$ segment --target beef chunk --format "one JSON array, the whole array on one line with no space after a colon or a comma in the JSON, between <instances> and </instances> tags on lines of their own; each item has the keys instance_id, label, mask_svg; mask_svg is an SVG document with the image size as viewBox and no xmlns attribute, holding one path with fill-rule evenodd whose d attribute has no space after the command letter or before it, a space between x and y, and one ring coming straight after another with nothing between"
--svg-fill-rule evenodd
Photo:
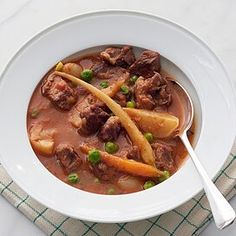
<instances>
[{"instance_id":1,"label":"beef chunk","mask_svg":"<svg viewBox=\"0 0 236 236\"><path fill-rule=\"evenodd\" d=\"M97 78L101 78L103 74L105 74L109 69L110 68L112 67L110 66L105 62L103 61L99 61L93 65L91 69L92 69L93 73Z\"/></svg>"},{"instance_id":2,"label":"beef chunk","mask_svg":"<svg viewBox=\"0 0 236 236\"><path fill-rule=\"evenodd\" d=\"M66 174L68 174L78 169L82 162L82 161L76 152L73 147L67 144L61 144L56 148L55 153L56 157L58 162L59 162L63 169Z\"/></svg>"},{"instance_id":3,"label":"beef chunk","mask_svg":"<svg viewBox=\"0 0 236 236\"><path fill-rule=\"evenodd\" d=\"M128 159L132 159L138 161L140 161L140 154L139 150L137 146L132 146L128 152L127 157Z\"/></svg>"},{"instance_id":4,"label":"beef chunk","mask_svg":"<svg viewBox=\"0 0 236 236\"><path fill-rule=\"evenodd\" d=\"M144 77L139 77L135 85L134 91L135 95L137 108L141 108L151 110L157 105L158 106L169 106L172 100L172 98L170 88L168 84L168 81L159 74L155 73L156 74L152 77L147 79L142 78Z\"/></svg>"},{"instance_id":5,"label":"beef chunk","mask_svg":"<svg viewBox=\"0 0 236 236\"><path fill-rule=\"evenodd\" d=\"M92 67L93 72L96 77L96 78L100 79L105 80L113 79L117 81L122 79L126 80L128 79L130 75L128 71L125 69L121 67L117 66L111 66L106 63L102 61L96 64Z\"/></svg>"},{"instance_id":6,"label":"beef chunk","mask_svg":"<svg viewBox=\"0 0 236 236\"><path fill-rule=\"evenodd\" d=\"M99 137L102 141L106 142L109 141L113 141L117 139L120 133L121 129L121 124L119 118L116 116L111 116L106 122L101 129L99 133Z\"/></svg>"},{"instance_id":7,"label":"beef chunk","mask_svg":"<svg viewBox=\"0 0 236 236\"><path fill-rule=\"evenodd\" d=\"M150 80L145 80L142 76L141 78L140 76L135 85L134 93L135 93L136 104L137 108L141 108L151 110L154 108L155 104L155 102L149 91L150 91L152 83L152 81Z\"/></svg>"},{"instance_id":8,"label":"beef chunk","mask_svg":"<svg viewBox=\"0 0 236 236\"><path fill-rule=\"evenodd\" d=\"M69 86L69 84L59 76L54 75L50 75L49 77L45 79L42 85L41 89L42 95L46 97L58 108L62 110L70 110L75 103L77 102L78 96L76 90Z\"/></svg>"},{"instance_id":9,"label":"beef chunk","mask_svg":"<svg viewBox=\"0 0 236 236\"><path fill-rule=\"evenodd\" d=\"M151 145L154 151L155 157L155 161L157 168L159 168L161 170L167 170L171 173L175 172L177 167L176 166L175 159L174 161L173 151L172 147L166 144L157 142Z\"/></svg>"},{"instance_id":10,"label":"beef chunk","mask_svg":"<svg viewBox=\"0 0 236 236\"><path fill-rule=\"evenodd\" d=\"M89 165L90 169L95 176L101 180L106 181L108 181L112 179L116 176L117 171L114 168L110 167L109 167L104 163L101 162L95 165Z\"/></svg>"},{"instance_id":11,"label":"beef chunk","mask_svg":"<svg viewBox=\"0 0 236 236\"><path fill-rule=\"evenodd\" d=\"M81 112L86 108L89 106L97 104L96 105L98 106L104 110L104 111L109 112L110 112L109 108L101 101L93 95L91 94L87 94L89 95L85 96L82 100L77 103L76 108L79 112Z\"/></svg>"},{"instance_id":12,"label":"beef chunk","mask_svg":"<svg viewBox=\"0 0 236 236\"><path fill-rule=\"evenodd\" d=\"M132 48L128 46L121 47L123 48L115 47L107 48L105 51L101 52L101 57L108 62L113 65L122 66L120 67L125 67L125 68L131 65L135 61L135 57L133 53Z\"/></svg>"},{"instance_id":13,"label":"beef chunk","mask_svg":"<svg viewBox=\"0 0 236 236\"><path fill-rule=\"evenodd\" d=\"M130 67L130 73L133 74L145 77L149 77L153 76L155 72L159 72L160 70L160 54L156 52L148 50L144 51L143 52L140 56Z\"/></svg>"},{"instance_id":14,"label":"beef chunk","mask_svg":"<svg viewBox=\"0 0 236 236\"><path fill-rule=\"evenodd\" d=\"M127 95L126 95L119 91L119 93L118 91L114 97L114 99L120 106L125 107L126 107L127 101Z\"/></svg>"},{"instance_id":15,"label":"beef chunk","mask_svg":"<svg viewBox=\"0 0 236 236\"><path fill-rule=\"evenodd\" d=\"M81 119L81 123L80 127L78 131L83 134L90 135L88 134L92 134L98 131L102 125L104 125L107 120L110 116L104 109L104 107L99 105L100 104L94 104L85 108L80 114Z\"/></svg>"}]
</instances>

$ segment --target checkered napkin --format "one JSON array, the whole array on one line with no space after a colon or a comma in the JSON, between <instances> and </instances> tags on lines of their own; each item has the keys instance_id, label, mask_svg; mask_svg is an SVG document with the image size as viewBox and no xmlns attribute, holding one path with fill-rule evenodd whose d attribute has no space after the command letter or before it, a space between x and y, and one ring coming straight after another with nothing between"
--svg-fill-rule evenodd
<instances>
[{"instance_id":1,"label":"checkered napkin","mask_svg":"<svg viewBox=\"0 0 236 236\"><path fill-rule=\"evenodd\" d=\"M212 219L211 213L205 194L202 192L186 203L179 207L169 212L156 217L131 223L102 224L73 219L58 213L40 204L29 196L14 183L0 164L0 190L2 195L12 204L24 214L47 234L56 236L59 235L77 236L86 235L109 236L116 235L120 236L129 235L133 235L137 236L142 235L156 235L160 236L171 235L198 235L208 224ZM233 197L236 193L236 143L227 161L215 179L215 183L224 195L229 199Z\"/></svg>"}]
</instances>

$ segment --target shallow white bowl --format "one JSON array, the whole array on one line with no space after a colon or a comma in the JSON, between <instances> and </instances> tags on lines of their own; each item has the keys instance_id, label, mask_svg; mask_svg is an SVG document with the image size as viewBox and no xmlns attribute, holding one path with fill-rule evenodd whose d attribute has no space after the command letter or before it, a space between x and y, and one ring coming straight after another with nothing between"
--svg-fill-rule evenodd
<instances>
[{"instance_id":1,"label":"shallow white bowl","mask_svg":"<svg viewBox=\"0 0 236 236\"><path fill-rule=\"evenodd\" d=\"M8 65L3 74L0 89L0 105L1 109L0 124L0 144L1 162L15 182L36 200L57 211L76 218L99 222L122 222L138 220L160 214L170 210L185 202L201 190L202 186L191 160L186 161L182 168L168 180L155 187L145 191L131 194L113 196L101 195L81 191L66 184L54 177L38 160L31 147L28 139L26 127L26 114L29 100L35 87L44 74L58 61L78 51L99 45L114 44L127 44L158 51L181 69L190 80L185 84L192 84L197 94L189 86L195 101L198 120L198 134L199 138L195 149L202 163L211 178L215 176L225 161L233 143L236 131L234 94L232 84L220 62L207 46L192 34L181 27L164 19L142 13L118 11L108 11L87 14L74 17L59 23L38 34L21 48Z\"/></svg>"}]
</instances>

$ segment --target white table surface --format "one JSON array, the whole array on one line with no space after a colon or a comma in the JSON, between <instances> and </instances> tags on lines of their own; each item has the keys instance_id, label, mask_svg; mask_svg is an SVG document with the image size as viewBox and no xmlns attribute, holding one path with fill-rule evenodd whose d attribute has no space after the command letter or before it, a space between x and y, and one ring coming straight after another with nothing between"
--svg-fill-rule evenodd
<instances>
[{"instance_id":1,"label":"white table surface","mask_svg":"<svg viewBox=\"0 0 236 236\"><path fill-rule=\"evenodd\" d=\"M165 17L182 25L204 40L215 52L224 64L230 76L236 81L236 0L230 0L169 0L49 0L0 0L0 74L8 61L22 44L38 32L52 24L70 16L89 11L103 9L128 9L145 11ZM40 230L2 197L0 197L0 235L8 236L29 235L44 235ZM236 235L236 223L223 231L217 231L212 222L202 234L205 236ZM233 208L236 209L236 197L232 201Z\"/></svg>"}]
</instances>

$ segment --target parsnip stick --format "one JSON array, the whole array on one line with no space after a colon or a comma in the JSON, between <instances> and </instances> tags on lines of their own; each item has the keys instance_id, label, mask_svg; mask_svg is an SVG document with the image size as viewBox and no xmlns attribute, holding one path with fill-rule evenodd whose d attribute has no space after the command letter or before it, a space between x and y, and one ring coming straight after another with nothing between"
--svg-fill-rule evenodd
<instances>
[{"instance_id":1,"label":"parsnip stick","mask_svg":"<svg viewBox=\"0 0 236 236\"><path fill-rule=\"evenodd\" d=\"M80 79L72 75L61 72L55 71L54 74L58 75L67 79L83 87L89 91L100 100L104 102L114 114L120 118L120 121L122 125L126 130L131 140L134 144L138 146L139 150L140 150L141 156L144 162L150 165L155 166L155 162L153 154L153 151L149 143L143 135L136 126L127 113L123 110L119 104L118 104L111 98L100 90L88 83L87 83Z\"/></svg>"}]
</instances>

